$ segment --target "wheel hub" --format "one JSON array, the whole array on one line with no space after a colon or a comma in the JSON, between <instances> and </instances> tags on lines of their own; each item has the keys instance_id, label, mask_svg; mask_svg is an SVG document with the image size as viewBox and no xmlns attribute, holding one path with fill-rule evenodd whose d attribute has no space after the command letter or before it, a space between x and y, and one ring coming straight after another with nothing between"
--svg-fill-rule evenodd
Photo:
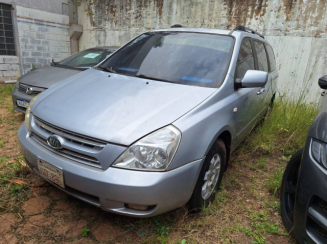
<instances>
[{"instance_id":1,"label":"wheel hub","mask_svg":"<svg viewBox=\"0 0 327 244\"><path fill-rule=\"evenodd\" d=\"M219 154L215 154L210 161L209 169L208 170L205 174L204 179L204 185L203 183L201 194L203 199L205 200L209 198L214 190L219 178L221 167L221 158Z\"/></svg>"}]
</instances>

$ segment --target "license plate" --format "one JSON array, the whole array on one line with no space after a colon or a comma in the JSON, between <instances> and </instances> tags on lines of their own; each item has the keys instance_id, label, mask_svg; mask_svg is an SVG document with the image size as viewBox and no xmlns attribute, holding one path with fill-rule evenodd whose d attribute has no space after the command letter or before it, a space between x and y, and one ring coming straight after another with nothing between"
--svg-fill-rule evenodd
<instances>
[{"instance_id":1,"label":"license plate","mask_svg":"<svg viewBox=\"0 0 327 244\"><path fill-rule=\"evenodd\" d=\"M40 174L54 183L62 187L63 188L65 188L63 175L63 171L56 167L48 163L41 159L37 158L38 167Z\"/></svg>"},{"instance_id":2,"label":"license plate","mask_svg":"<svg viewBox=\"0 0 327 244\"><path fill-rule=\"evenodd\" d=\"M27 108L29 104L29 101L24 100L20 99L17 99L17 105L21 107Z\"/></svg>"}]
</instances>

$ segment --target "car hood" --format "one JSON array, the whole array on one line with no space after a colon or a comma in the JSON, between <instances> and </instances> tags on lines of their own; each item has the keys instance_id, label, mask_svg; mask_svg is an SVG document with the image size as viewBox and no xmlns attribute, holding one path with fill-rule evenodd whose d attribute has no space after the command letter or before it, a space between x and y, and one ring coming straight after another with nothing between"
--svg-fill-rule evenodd
<instances>
[{"instance_id":1,"label":"car hood","mask_svg":"<svg viewBox=\"0 0 327 244\"><path fill-rule=\"evenodd\" d=\"M56 67L52 66L49 66L41 68L31 71L21 77L20 76L19 82L27 85L45 88L48 88L55 84L76 74L82 71L80 70L72 69Z\"/></svg>"},{"instance_id":2,"label":"car hood","mask_svg":"<svg viewBox=\"0 0 327 244\"><path fill-rule=\"evenodd\" d=\"M57 85L43 93L37 101L32 107L32 113L43 120L54 125L79 134L123 145L129 145L144 136L158 129L171 123L189 111L211 95L217 89L182 85L143 79L127 76L109 73L92 69L71 78L63 83Z\"/></svg>"}]
</instances>

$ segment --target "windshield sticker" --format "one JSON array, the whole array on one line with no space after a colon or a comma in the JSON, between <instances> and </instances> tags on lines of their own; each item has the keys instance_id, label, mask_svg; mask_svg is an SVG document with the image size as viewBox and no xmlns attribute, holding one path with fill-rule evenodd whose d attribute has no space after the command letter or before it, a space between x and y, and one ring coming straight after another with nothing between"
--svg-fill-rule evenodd
<instances>
[{"instance_id":1,"label":"windshield sticker","mask_svg":"<svg viewBox=\"0 0 327 244\"><path fill-rule=\"evenodd\" d=\"M124 67L120 67L116 69L132 72L137 72L139 69L128 68Z\"/></svg>"},{"instance_id":2,"label":"windshield sticker","mask_svg":"<svg viewBox=\"0 0 327 244\"><path fill-rule=\"evenodd\" d=\"M185 76L181 78L183 79L182 80L194 81L199 82L207 83L211 83L212 81L211 79L207 79L192 77Z\"/></svg>"},{"instance_id":3,"label":"windshield sticker","mask_svg":"<svg viewBox=\"0 0 327 244\"><path fill-rule=\"evenodd\" d=\"M95 53L90 53L86 55L85 54L84 58L95 58L101 54Z\"/></svg>"}]
</instances>

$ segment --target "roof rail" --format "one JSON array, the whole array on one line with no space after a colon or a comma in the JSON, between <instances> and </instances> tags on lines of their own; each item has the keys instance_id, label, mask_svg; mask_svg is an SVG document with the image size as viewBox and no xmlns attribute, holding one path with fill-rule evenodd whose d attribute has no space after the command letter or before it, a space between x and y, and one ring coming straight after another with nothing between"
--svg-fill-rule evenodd
<instances>
[{"instance_id":1,"label":"roof rail","mask_svg":"<svg viewBox=\"0 0 327 244\"><path fill-rule=\"evenodd\" d=\"M175 24L170 27L172 28L186 28L189 26L184 26L180 24Z\"/></svg>"},{"instance_id":2,"label":"roof rail","mask_svg":"<svg viewBox=\"0 0 327 244\"><path fill-rule=\"evenodd\" d=\"M264 39L264 36L263 35L259 33L254 30L244 26L237 26L234 30L249 32L253 34L259 35L260 37Z\"/></svg>"}]
</instances>

